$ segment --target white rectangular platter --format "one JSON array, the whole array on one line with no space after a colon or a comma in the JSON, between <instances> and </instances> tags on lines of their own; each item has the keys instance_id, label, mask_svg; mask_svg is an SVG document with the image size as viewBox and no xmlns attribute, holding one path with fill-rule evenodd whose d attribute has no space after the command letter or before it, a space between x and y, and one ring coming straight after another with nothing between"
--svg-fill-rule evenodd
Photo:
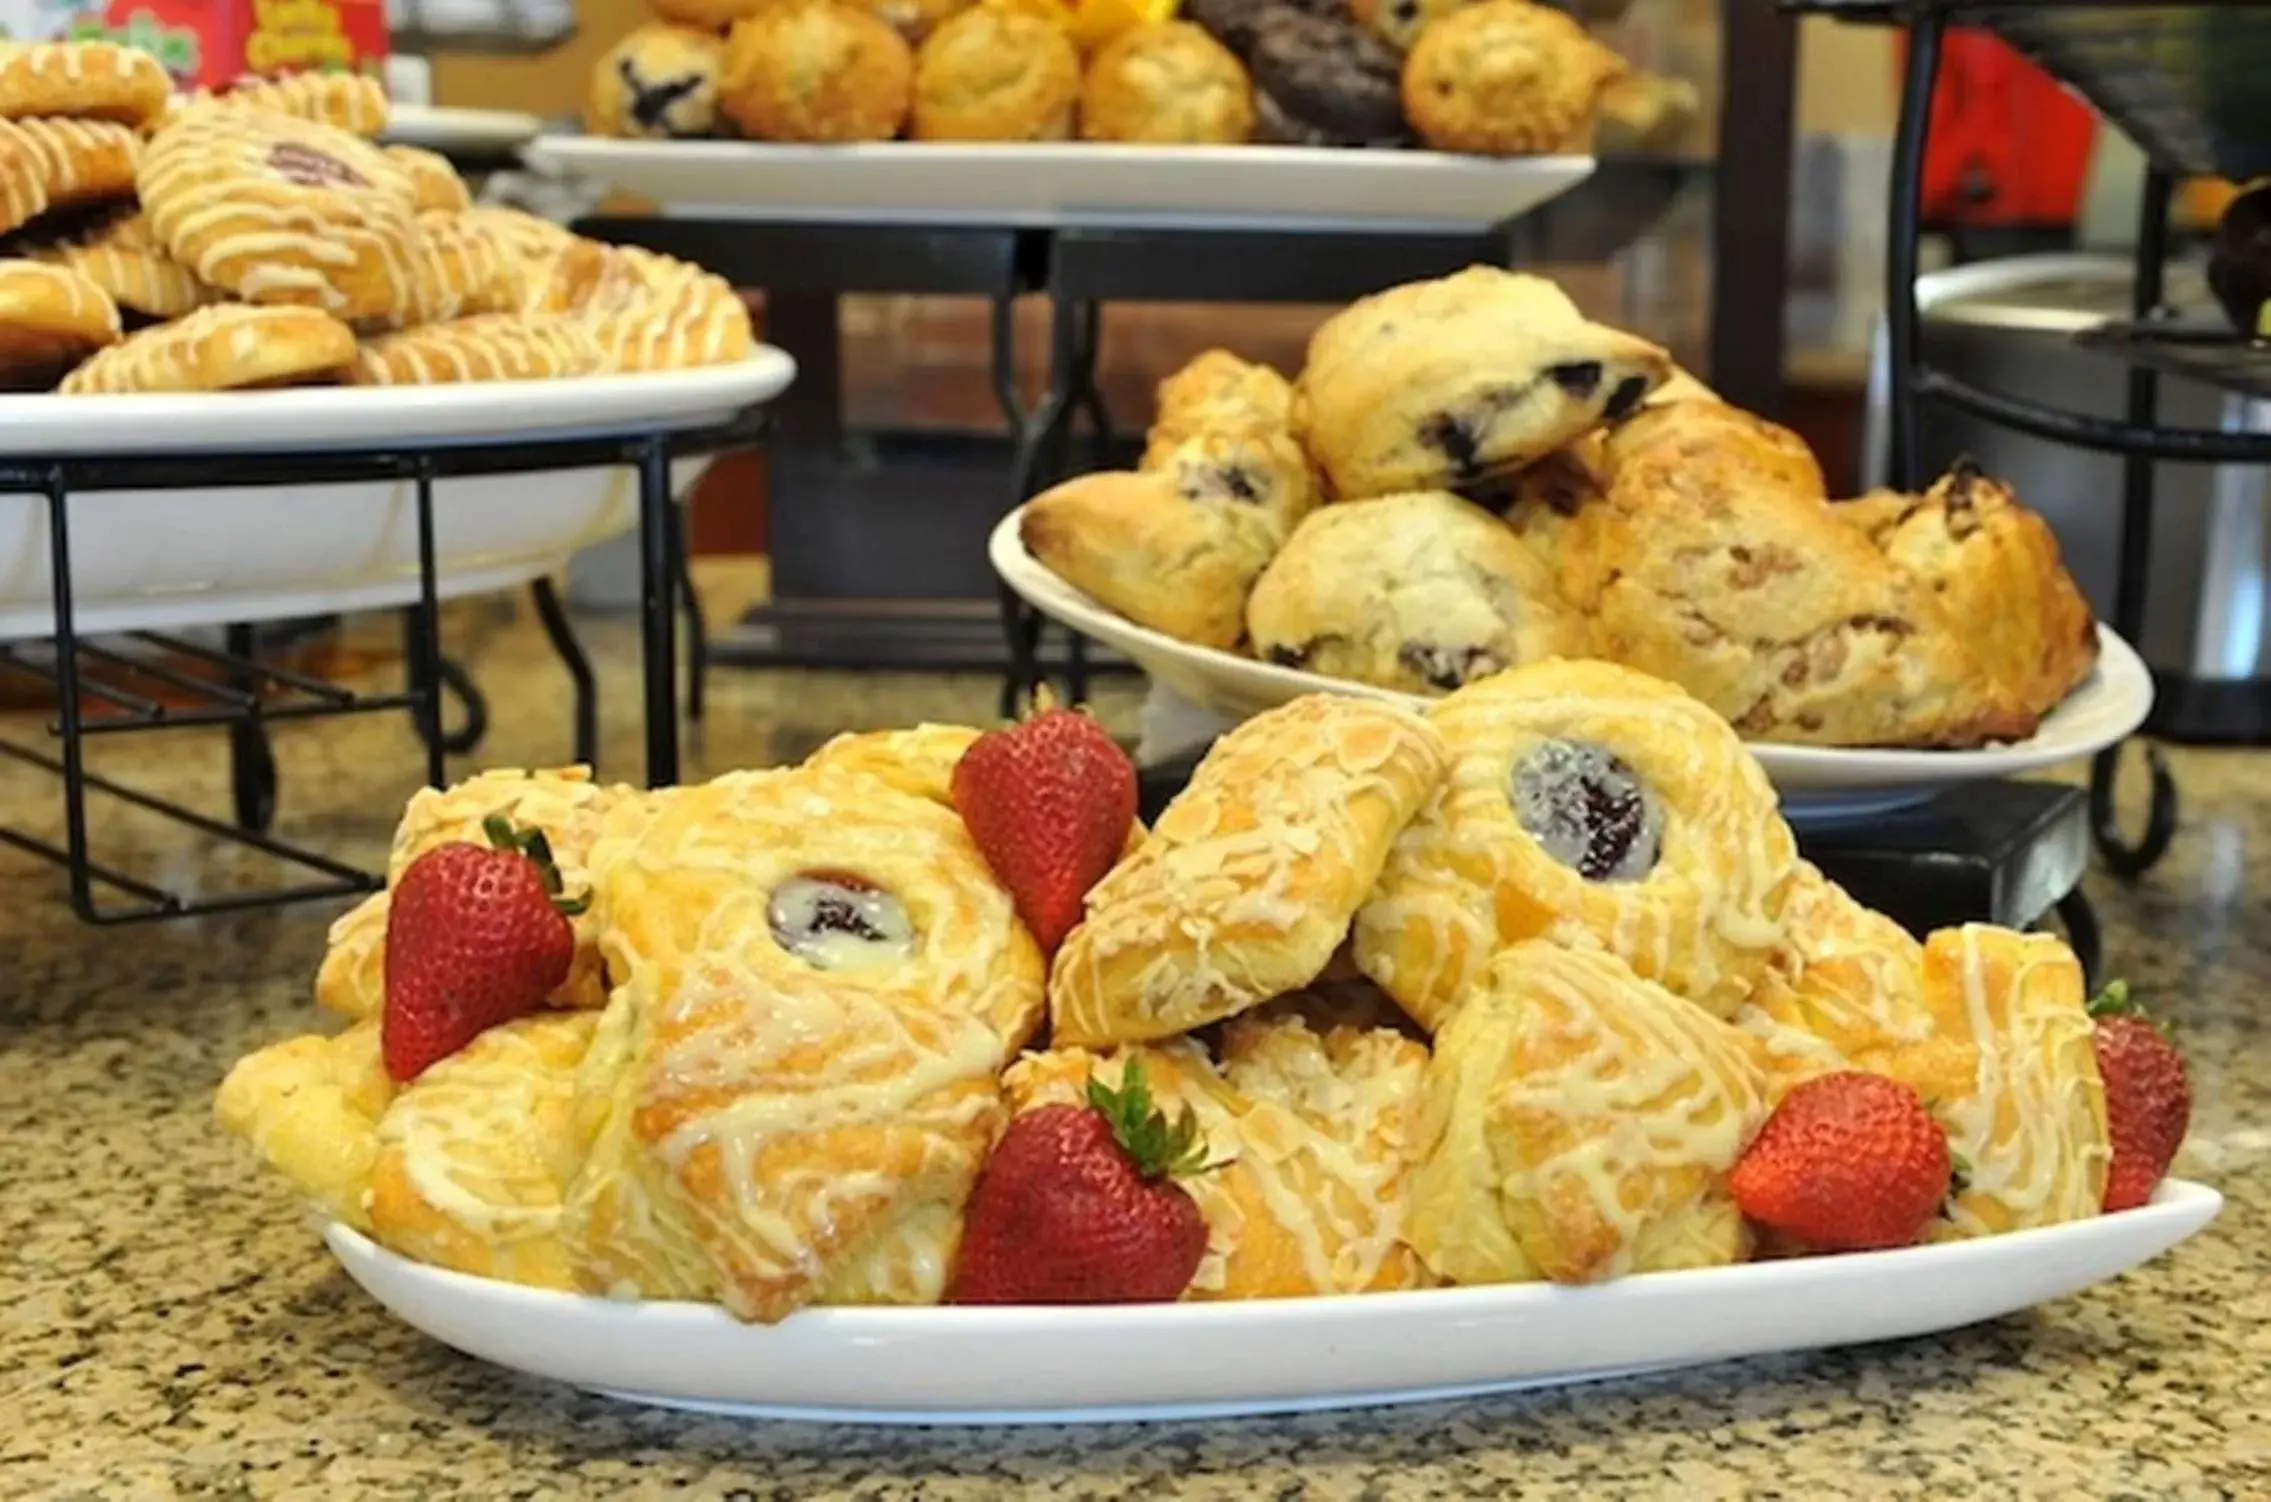
<instances>
[{"instance_id":1,"label":"white rectangular platter","mask_svg":"<svg viewBox=\"0 0 2271 1502\"><path fill-rule=\"evenodd\" d=\"M546 135L524 147L524 159L541 171L588 180L658 203L676 215L838 223L923 223L1037 227L1089 223L1167 227L1475 232L1527 212L1587 179L1595 159L1579 155L1491 158L1416 151L1270 146L1159 147L1089 143L965 144L899 142L821 145L717 141L647 141Z\"/></svg>"},{"instance_id":2,"label":"white rectangular platter","mask_svg":"<svg viewBox=\"0 0 2271 1502\"><path fill-rule=\"evenodd\" d=\"M1178 1419L1370 1406L1574 1382L1737 1357L1934 1334L2061 1298L2140 1265L2204 1227L2223 1204L2213 1188L2170 1179L2147 1207L2066 1225L1903 1250L1641 1275L1581 1289L1534 1284L1288 1300L1035 1308L890 1308L805 1310L772 1327L741 1323L715 1305L615 1300L520 1287L426 1266L387 1251L340 1224L324 1236L351 1277L399 1318L443 1343L486 1361L637 1402L746 1416L873 1423L980 1424Z\"/></svg>"}]
</instances>

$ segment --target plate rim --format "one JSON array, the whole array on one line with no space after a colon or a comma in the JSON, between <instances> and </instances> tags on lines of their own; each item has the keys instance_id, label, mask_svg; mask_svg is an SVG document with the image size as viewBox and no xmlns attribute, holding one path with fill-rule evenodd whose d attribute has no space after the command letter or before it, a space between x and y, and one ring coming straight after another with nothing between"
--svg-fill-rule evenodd
<instances>
[{"instance_id":1,"label":"plate rim","mask_svg":"<svg viewBox=\"0 0 2271 1502\"><path fill-rule=\"evenodd\" d=\"M2132 735L2150 714L2155 694L2150 670L2133 646L2102 621L2096 623L2100 652L2089 676L2059 708L2098 684L2117 697L2119 734L2090 733L2041 746L2042 735L1990 748L1952 749L1824 747L1744 740L1743 745L1763 766L1783 797L1827 799L1862 788L1955 784L2028 771L2091 755ZM1174 639L1111 610L1050 570L1025 548L1019 531L1025 504L1005 513L989 535L988 556L997 576L1031 606L1067 626L1130 652L1149 651L1202 666L1219 663L1293 694L1332 692L1387 702L1424 714L1443 701L1304 671ZM1782 786L1787 775L1807 779ZM1815 780L1832 773L1837 781Z\"/></svg>"}]
</instances>

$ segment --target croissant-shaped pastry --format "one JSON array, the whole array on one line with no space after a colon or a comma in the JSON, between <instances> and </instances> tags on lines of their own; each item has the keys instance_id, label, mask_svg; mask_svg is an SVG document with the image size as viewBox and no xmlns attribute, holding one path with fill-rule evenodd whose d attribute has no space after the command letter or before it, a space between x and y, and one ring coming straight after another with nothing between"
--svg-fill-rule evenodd
<instances>
[{"instance_id":1,"label":"croissant-shaped pastry","mask_svg":"<svg viewBox=\"0 0 2271 1502\"><path fill-rule=\"evenodd\" d=\"M1672 685L1603 662L1552 662L1512 670L1461 689L1430 715L1453 759L1442 787L1398 839L1353 931L1358 964L1423 1025L1435 1030L1481 984L1496 953L1516 941L1537 936L1608 949L1641 974L1724 1018L1746 997L1785 936L1779 903L1796 864L1795 844L1763 772L1721 719Z\"/></svg>"},{"instance_id":2,"label":"croissant-shaped pastry","mask_svg":"<svg viewBox=\"0 0 2271 1502\"><path fill-rule=\"evenodd\" d=\"M1612 431L1606 445L1609 479L1606 495L1579 511L1561 548L1562 580L1573 604L1592 617L1601 655L1677 682L1752 738L1834 745L1972 745L2031 734L2037 717L1992 678L1965 630L1950 619L1931 589L1894 565L1821 499L1818 471L1791 434L1719 403L1683 402L1645 409Z\"/></svg>"},{"instance_id":3,"label":"croissant-shaped pastry","mask_svg":"<svg viewBox=\"0 0 2271 1502\"><path fill-rule=\"evenodd\" d=\"M1214 745L1140 847L1090 892L1085 917L1057 955L1049 986L1056 1042L1086 1047L1167 1038L1260 1004L1314 980L1332 958L1359 903L1374 885L1391 842L1436 786L1446 765L1441 739L1423 720L1385 703L1313 694L1249 719Z\"/></svg>"},{"instance_id":4,"label":"croissant-shaped pastry","mask_svg":"<svg viewBox=\"0 0 2271 1502\"><path fill-rule=\"evenodd\" d=\"M443 844L458 842L487 843L482 824L493 815L503 814L517 826L544 832L569 892L587 892L593 883L589 860L604 820L620 806L639 806L646 796L620 785L597 785L586 767L543 771L493 770L441 790L422 789L411 798L395 833L387 878L391 887L418 857ZM389 903L386 892L371 895L333 924L315 985L315 1000L327 1009L354 1019L377 1016L385 1002L384 953ZM569 975L550 1000L559 1007L595 1009L605 1004L607 985L597 943L597 919L588 912L571 919L578 943Z\"/></svg>"},{"instance_id":5,"label":"croissant-shaped pastry","mask_svg":"<svg viewBox=\"0 0 2271 1502\"><path fill-rule=\"evenodd\" d=\"M590 1155L570 1189L563 1227L579 1284L591 1290L719 1299L741 1317L772 1321L812 1302L936 1301L958 1238L961 1207L1004 1119L998 1073L1040 1020L1042 957L954 812L865 775L817 767L681 791L608 863L599 892L611 968L623 976L580 1081L574 1121Z\"/></svg>"},{"instance_id":6,"label":"croissant-shaped pastry","mask_svg":"<svg viewBox=\"0 0 2271 1502\"><path fill-rule=\"evenodd\" d=\"M1256 657L1337 677L1415 693L1444 692L1516 664L1585 652L1588 636L1584 623L1565 607L1549 569L1498 519L1472 503L1445 492L1424 492L1325 507L1305 518L1256 583L1247 606L1248 637Z\"/></svg>"},{"instance_id":7,"label":"croissant-shaped pastry","mask_svg":"<svg viewBox=\"0 0 2271 1502\"><path fill-rule=\"evenodd\" d=\"M1410 1240L1436 1274L1463 1284L1523 1281L1591 1282L1631 1272L1730 1264L1748 1254L1748 1233L1727 1189L1726 1174L1765 1118L1769 1087L1752 1038L1635 974L1613 955L1530 941L1506 950L1493 962L1486 981L1438 1033L1428 1073L1421 1131L1422 1161L1413 1183Z\"/></svg>"},{"instance_id":8,"label":"croissant-shaped pastry","mask_svg":"<svg viewBox=\"0 0 2271 1502\"><path fill-rule=\"evenodd\" d=\"M1209 1227L1209 1247L1185 1297L1204 1300L1347 1294L1424 1286L1432 1280L1402 1237L1426 1049L1393 1030L1315 1029L1292 1013L1241 1016L1226 1026L1219 1066L1190 1038L1121 1048L1104 1057L1076 1048L1031 1055L1012 1066L1004 1081L1014 1111L1078 1102L1091 1074L1118 1088L1129 1060L1139 1061L1148 1087L1171 1115L1188 1105L1202 1129L1212 1170L1184 1180Z\"/></svg>"},{"instance_id":9,"label":"croissant-shaped pastry","mask_svg":"<svg viewBox=\"0 0 2271 1502\"><path fill-rule=\"evenodd\" d=\"M2008 488L1965 461L1920 497L1883 493L1832 508L1839 518L1861 528L1892 562L1933 590L1949 617L1963 628L1989 673L2034 714L2046 714L2087 676L2098 655L2094 613L2062 562L2056 537L2043 518L2022 506Z\"/></svg>"}]
</instances>

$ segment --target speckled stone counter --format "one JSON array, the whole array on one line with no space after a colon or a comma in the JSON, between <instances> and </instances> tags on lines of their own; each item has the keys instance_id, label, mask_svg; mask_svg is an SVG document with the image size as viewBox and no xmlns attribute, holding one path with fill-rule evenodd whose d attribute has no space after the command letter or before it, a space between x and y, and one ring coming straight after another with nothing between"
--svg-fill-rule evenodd
<instances>
[{"instance_id":1,"label":"speckled stone counter","mask_svg":"<svg viewBox=\"0 0 2271 1502\"><path fill-rule=\"evenodd\" d=\"M317 1021L305 994L331 910L307 908L129 930L89 931L66 916L55 872L0 851L0 1497L514 1496L1446 1498L2271 1497L2271 754L2202 752L2175 757L2188 808L2172 858L2137 888L2093 879L2111 967L2131 976L2181 1027L2200 1097L2185 1171L2220 1185L2230 1201L2218 1224L2153 1267L2082 1296L1956 1335L1865 1349L1719 1365L1676 1375L1450 1404L1247 1422L981 1431L858 1429L700 1419L629 1407L481 1365L397 1325L329 1262L297 1201L210 1122L210 1093L230 1060ZM976 680L719 673L692 770L791 759L839 728L986 715L992 686ZM290 728L279 739L286 833L372 856L416 776L413 742L399 722L367 720ZM490 764L557 761L568 738L563 679L525 627L481 618L452 639L496 700ZM221 806L220 742L194 735L104 748L104 769ZM241 874L174 832L105 814L97 836L172 880ZM590 632L606 683L611 771L637 771L629 628L606 622ZM0 766L0 820L53 827L56 791L27 772ZM1107 696L1107 714L1125 729L1134 703L1126 689Z\"/></svg>"}]
</instances>

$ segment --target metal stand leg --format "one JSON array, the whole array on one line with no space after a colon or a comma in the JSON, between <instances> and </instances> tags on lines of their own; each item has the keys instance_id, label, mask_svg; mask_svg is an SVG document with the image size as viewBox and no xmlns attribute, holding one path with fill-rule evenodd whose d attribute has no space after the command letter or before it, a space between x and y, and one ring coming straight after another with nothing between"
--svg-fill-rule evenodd
<instances>
[{"instance_id":1,"label":"metal stand leg","mask_svg":"<svg viewBox=\"0 0 2271 1502\"><path fill-rule=\"evenodd\" d=\"M1939 64L1946 19L1938 7L1918 7L1911 20L1908 54L1889 187L1891 218L1888 237L1885 300L1890 367L1888 480L1893 489L1914 489L1919 475L1916 374L1921 364L1920 320L1916 300L1921 209L1921 187L1933 89Z\"/></svg>"},{"instance_id":2,"label":"metal stand leg","mask_svg":"<svg viewBox=\"0 0 2271 1502\"><path fill-rule=\"evenodd\" d=\"M1078 305L1059 298L1051 304L1049 383L1038 406L1021 422L1011 476L1011 505L1021 504L1040 488L1044 474L1055 474L1083 379L1080 352L1083 313ZM1040 678L1037 653L1042 619L1003 584L1000 597L1010 660L1000 699L1001 714L1013 718ZM1006 354L1003 337L1004 321L996 317L997 360Z\"/></svg>"},{"instance_id":3,"label":"metal stand leg","mask_svg":"<svg viewBox=\"0 0 2271 1502\"><path fill-rule=\"evenodd\" d=\"M238 826L246 830L263 834L272 826L277 800L277 768L265 725L255 717L231 724L228 731L232 809ZM250 625L234 624L225 627L225 650L231 658L252 661L256 648L255 633ZM259 684L242 673L231 675L234 688L257 695Z\"/></svg>"},{"instance_id":4,"label":"metal stand leg","mask_svg":"<svg viewBox=\"0 0 2271 1502\"><path fill-rule=\"evenodd\" d=\"M531 584L531 597L544 633L571 678L574 694L573 721L573 761L590 768L597 765L597 690L594 670L574 632L551 579L543 576Z\"/></svg>"},{"instance_id":5,"label":"metal stand leg","mask_svg":"<svg viewBox=\"0 0 2271 1502\"><path fill-rule=\"evenodd\" d=\"M674 562L674 572L687 638L687 669L689 678L686 710L689 721L699 725L705 710L706 673L709 651L706 623L700 598L695 587L686 535L686 520L679 505L673 504L667 508L670 547Z\"/></svg>"},{"instance_id":6,"label":"metal stand leg","mask_svg":"<svg viewBox=\"0 0 2271 1502\"><path fill-rule=\"evenodd\" d=\"M61 741L61 765L65 788L65 814L70 900L74 913L85 922L100 921L93 898L85 804L86 786L82 738L83 730L78 689L78 649L70 558L68 494L59 472L49 482L45 494L48 502L52 587L55 621L54 647L57 669L58 729Z\"/></svg>"},{"instance_id":7,"label":"metal stand leg","mask_svg":"<svg viewBox=\"0 0 2271 1502\"><path fill-rule=\"evenodd\" d=\"M442 663L440 658L432 464L422 460L415 481L421 598L409 613L409 648L407 662L415 721L426 750L427 784L438 789L446 784L445 742L441 722Z\"/></svg>"},{"instance_id":8,"label":"metal stand leg","mask_svg":"<svg viewBox=\"0 0 2271 1502\"><path fill-rule=\"evenodd\" d=\"M675 602L673 597L678 575L672 554L671 497L667 446L661 438L647 439L638 450L642 648L647 782L650 787L674 786L679 776L675 643Z\"/></svg>"},{"instance_id":9,"label":"metal stand leg","mask_svg":"<svg viewBox=\"0 0 2271 1502\"><path fill-rule=\"evenodd\" d=\"M2102 939L2094 908L2085 894L2078 886L2057 902L2056 908L2066 932L2067 941L2082 968L2086 994L2094 994L2102 982Z\"/></svg>"}]
</instances>

